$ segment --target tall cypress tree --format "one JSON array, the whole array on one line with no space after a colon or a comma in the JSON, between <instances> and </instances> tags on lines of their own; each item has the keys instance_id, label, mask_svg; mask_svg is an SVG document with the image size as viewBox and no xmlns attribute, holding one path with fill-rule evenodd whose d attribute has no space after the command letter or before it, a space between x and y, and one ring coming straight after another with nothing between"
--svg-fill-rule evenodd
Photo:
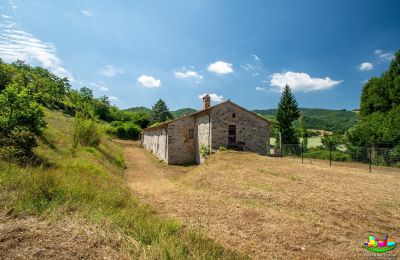
<instances>
[{"instance_id":1,"label":"tall cypress tree","mask_svg":"<svg viewBox=\"0 0 400 260\"><path fill-rule=\"evenodd\" d=\"M160 98L152 108L151 117L151 121L153 124L156 123L162 122L168 120L173 119L173 117L168 108L165 102L161 99Z\"/></svg>"},{"instance_id":2,"label":"tall cypress tree","mask_svg":"<svg viewBox=\"0 0 400 260\"><path fill-rule=\"evenodd\" d=\"M281 133L282 141L283 144L295 144L299 143L298 137L297 137L293 126L293 122L299 118L300 114L298 107L297 102L289 86L286 85L279 102L276 118L278 122L278 128Z\"/></svg>"}]
</instances>

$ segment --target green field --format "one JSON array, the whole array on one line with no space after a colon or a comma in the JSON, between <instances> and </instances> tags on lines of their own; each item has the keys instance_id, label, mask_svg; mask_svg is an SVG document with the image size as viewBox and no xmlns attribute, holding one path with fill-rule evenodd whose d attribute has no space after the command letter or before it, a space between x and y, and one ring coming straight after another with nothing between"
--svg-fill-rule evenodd
<instances>
[{"instance_id":1,"label":"green field","mask_svg":"<svg viewBox=\"0 0 400 260\"><path fill-rule=\"evenodd\" d=\"M309 138L308 139L308 144L307 146L308 148L315 147L322 145L321 141L321 137L311 137ZM270 138L270 144L274 146L276 145L276 139L274 138ZM300 140L301 141L302 141L301 137Z\"/></svg>"}]
</instances>

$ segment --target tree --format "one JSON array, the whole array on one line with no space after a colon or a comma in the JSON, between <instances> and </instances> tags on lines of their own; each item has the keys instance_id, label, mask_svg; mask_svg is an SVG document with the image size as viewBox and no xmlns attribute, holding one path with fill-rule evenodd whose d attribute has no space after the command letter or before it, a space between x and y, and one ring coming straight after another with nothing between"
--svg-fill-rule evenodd
<instances>
[{"instance_id":1,"label":"tree","mask_svg":"<svg viewBox=\"0 0 400 260\"><path fill-rule=\"evenodd\" d=\"M302 114L300 117L300 135L302 139L303 144L305 149L307 149L308 143L308 131L305 124L304 120L304 116Z\"/></svg>"},{"instance_id":2,"label":"tree","mask_svg":"<svg viewBox=\"0 0 400 260\"><path fill-rule=\"evenodd\" d=\"M42 108L36 101L26 88L21 87L15 83L12 83L7 86L0 95L0 150L4 151L7 150L10 154L10 150L16 157L30 157L32 154L32 148L37 145L35 137L41 134L42 131L45 126L44 115Z\"/></svg>"},{"instance_id":3,"label":"tree","mask_svg":"<svg viewBox=\"0 0 400 260\"><path fill-rule=\"evenodd\" d=\"M165 102L161 99L159 99L152 108L151 117L151 122L152 124L162 122L173 119L173 117L168 108Z\"/></svg>"},{"instance_id":4,"label":"tree","mask_svg":"<svg viewBox=\"0 0 400 260\"><path fill-rule=\"evenodd\" d=\"M375 77L369 80L363 88L360 103L360 123L356 126L347 132L347 138L349 142L348 146L370 146L391 148L396 146L400 141L400 119L399 115L400 111L400 51L398 51L391 63L388 71L384 72L380 77Z\"/></svg>"},{"instance_id":5,"label":"tree","mask_svg":"<svg viewBox=\"0 0 400 260\"><path fill-rule=\"evenodd\" d=\"M299 118L300 114L298 107L297 102L289 86L286 85L283 92L278 105L277 114L276 118L278 122L278 127L281 134L283 144L298 144L299 142L298 138L296 134L293 126L293 122Z\"/></svg>"}]
</instances>

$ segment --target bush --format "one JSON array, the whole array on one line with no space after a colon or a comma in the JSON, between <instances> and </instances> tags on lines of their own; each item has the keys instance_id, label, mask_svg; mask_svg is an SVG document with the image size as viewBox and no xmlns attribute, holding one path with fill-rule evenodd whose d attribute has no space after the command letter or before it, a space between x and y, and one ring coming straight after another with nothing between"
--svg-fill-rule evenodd
<instances>
[{"instance_id":1,"label":"bush","mask_svg":"<svg viewBox=\"0 0 400 260\"><path fill-rule=\"evenodd\" d=\"M324 149L320 147L312 147L314 148L309 148L307 153L302 154L306 158L312 158L316 159L329 160L330 158L330 154L329 150ZM351 160L351 158L350 154L340 151L333 151L331 152L332 160L335 161L347 161Z\"/></svg>"},{"instance_id":2,"label":"bush","mask_svg":"<svg viewBox=\"0 0 400 260\"><path fill-rule=\"evenodd\" d=\"M28 91L17 84L13 83L7 86L0 94L0 155L3 159L21 162L33 156L32 149L37 146L36 139L35 137L40 135L45 126L44 115L42 108L36 101L34 97Z\"/></svg>"},{"instance_id":3,"label":"bush","mask_svg":"<svg viewBox=\"0 0 400 260\"><path fill-rule=\"evenodd\" d=\"M101 131L100 127L97 122L92 119L87 119L76 117L75 120L74 125L73 146L75 149L78 145L87 146L98 147L100 143L102 134Z\"/></svg>"},{"instance_id":4,"label":"bush","mask_svg":"<svg viewBox=\"0 0 400 260\"><path fill-rule=\"evenodd\" d=\"M128 122L114 121L109 126L106 131L107 133L115 136L122 139L130 139L134 140L138 139L140 133L142 129L139 126L132 122Z\"/></svg>"},{"instance_id":5,"label":"bush","mask_svg":"<svg viewBox=\"0 0 400 260\"><path fill-rule=\"evenodd\" d=\"M200 155L202 158L206 158L208 154L209 156L210 152L210 149L208 145L207 145L201 144L203 145L200 145L199 151Z\"/></svg>"},{"instance_id":6,"label":"bush","mask_svg":"<svg viewBox=\"0 0 400 260\"><path fill-rule=\"evenodd\" d=\"M221 146L217 149L220 151L226 151L229 149L225 148L227 147Z\"/></svg>"}]
</instances>

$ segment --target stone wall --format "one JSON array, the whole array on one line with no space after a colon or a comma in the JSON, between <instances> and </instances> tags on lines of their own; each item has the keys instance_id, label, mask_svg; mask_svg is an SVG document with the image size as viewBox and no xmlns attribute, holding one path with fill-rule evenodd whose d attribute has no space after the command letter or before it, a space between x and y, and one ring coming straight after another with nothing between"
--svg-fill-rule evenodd
<instances>
[{"instance_id":1,"label":"stone wall","mask_svg":"<svg viewBox=\"0 0 400 260\"><path fill-rule=\"evenodd\" d=\"M176 120L168 124L168 164L187 164L195 162L196 156L196 133L195 116L187 116L177 120ZM189 128L194 130L193 138L189 138Z\"/></svg>"},{"instance_id":2,"label":"stone wall","mask_svg":"<svg viewBox=\"0 0 400 260\"><path fill-rule=\"evenodd\" d=\"M196 140L196 160L197 164L202 162L201 157L199 153L199 149L201 145L204 145L209 146L211 141L210 122L210 118L208 114L204 113L205 114L201 114L196 117Z\"/></svg>"},{"instance_id":3,"label":"stone wall","mask_svg":"<svg viewBox=\"0 0 400 260\"><path fill-rule=\"evenodd\" d=\"M142 144L144 148L152 152L153 153L161 160L168 162L168 158L167 139L166 129L162 128L156 128L154 129L145 130L142 134Z\"/></svg>"},{"instance_id":4,"label":"stone wall","mask_svg":"<svg viewBox=\"0 0 400 260\"><path fill-rule=\"evenodd\" d=\"M211 110L212 138L212 149L215 150L221 146L228 147L228 129L229 125L236 125L236 144L244 143L245 150L254 152L265 155L269 149L269 139L270 135L269 124L255 115L231 103L228 102Z\"/></svg>"}]
</instances>

